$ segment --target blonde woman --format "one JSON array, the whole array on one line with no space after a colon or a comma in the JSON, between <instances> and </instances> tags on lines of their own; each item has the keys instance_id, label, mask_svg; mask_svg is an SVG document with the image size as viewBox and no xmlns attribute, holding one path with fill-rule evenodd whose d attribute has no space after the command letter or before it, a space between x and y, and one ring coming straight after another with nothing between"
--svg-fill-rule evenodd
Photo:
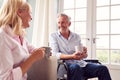
<instances>
[{"instance_id":1,"label":"blonde woman","mask_svg":"<svg viewBox=\"0 0 120 80\"><path fill-rule=\"evenodd\" d=\"M25 29L29 27L29 22L30 22L32 18L31 17L31 12L30 5L24 0L5 0L0 10L0 80L26 80L27 78L27 77L26 73L33 63L38 60L43 58L44 56L44 48L38 48L36 49L30 45L28 43L24 37L24 30L22 29Z\"/></svg>"}]
</instances>

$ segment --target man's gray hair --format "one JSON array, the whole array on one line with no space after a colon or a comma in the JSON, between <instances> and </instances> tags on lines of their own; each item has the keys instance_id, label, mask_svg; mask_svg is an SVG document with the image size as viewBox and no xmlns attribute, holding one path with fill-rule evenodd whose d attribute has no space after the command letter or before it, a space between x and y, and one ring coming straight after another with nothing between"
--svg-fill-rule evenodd
<instances>
[{"instance_id":1,"label":"man's gray hair","mask_svg":"<svg viewBox=\"0 0 120 80\"><path fill-rule=\"evenodd\" d=\"M57 18L61 16L64 16L69 20L67 21L71 22L71 17L64 13L59 13L57 17Z\"/></svg>"}]
</instances>

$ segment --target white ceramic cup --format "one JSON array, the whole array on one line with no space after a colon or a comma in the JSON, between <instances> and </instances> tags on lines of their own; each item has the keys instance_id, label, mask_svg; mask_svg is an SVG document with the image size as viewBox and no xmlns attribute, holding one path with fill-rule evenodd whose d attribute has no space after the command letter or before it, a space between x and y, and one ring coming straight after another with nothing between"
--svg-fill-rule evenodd
<instances>
[{"instance_id":1,"label":"white ceramic cup","mask_svg":"<svg viewBox=\"0 0 120 80\"><path fill-rule=\"evenodd\" d=\"M75 46L75 51L78 52L78 51L83 52L83 48L82 43L81 45Z\"/></svg>"}]
</instances>

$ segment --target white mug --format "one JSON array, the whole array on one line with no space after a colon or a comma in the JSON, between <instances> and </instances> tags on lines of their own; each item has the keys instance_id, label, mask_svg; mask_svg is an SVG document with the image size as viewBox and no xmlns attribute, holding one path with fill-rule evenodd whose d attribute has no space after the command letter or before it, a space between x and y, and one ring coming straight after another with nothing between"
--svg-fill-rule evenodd
<instances>
[{"instance_id":1,"label":"white mug","mask_svg":"<svg viewBox=\"0 0 120 80\"><path fill-rule=\"evenodd\" d=\"M75 46L75 51L78 52L78 51L83 52L83 48L82 44L80 45Z\"/></svg>"}]
</instances>

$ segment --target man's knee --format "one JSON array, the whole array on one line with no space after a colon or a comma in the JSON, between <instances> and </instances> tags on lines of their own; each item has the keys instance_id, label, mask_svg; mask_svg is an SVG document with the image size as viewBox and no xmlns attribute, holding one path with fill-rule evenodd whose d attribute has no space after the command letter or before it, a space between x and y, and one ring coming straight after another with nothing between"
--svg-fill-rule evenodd
<instances>
[{"instance_id":1,"label":"man's knee","mask_svg":"<svg viewBox=\"0 0 120 80\"><path fill-rule=\"evenodd\" d=\"M74 64L70 65L70 68L75 70L79 70L80 68L81 67L77 64Z\"/></svg>"},{"instance_id":2,"label":"man's knee","mask_svg":"<svg viewBox=\"0 0 120 80\"><path fill-rule=\"evenodd\" d=\"M99 68L100 71L104 73L109 73L108 69L105 65L101 65Z\"/></svg>"}]
</instances>

